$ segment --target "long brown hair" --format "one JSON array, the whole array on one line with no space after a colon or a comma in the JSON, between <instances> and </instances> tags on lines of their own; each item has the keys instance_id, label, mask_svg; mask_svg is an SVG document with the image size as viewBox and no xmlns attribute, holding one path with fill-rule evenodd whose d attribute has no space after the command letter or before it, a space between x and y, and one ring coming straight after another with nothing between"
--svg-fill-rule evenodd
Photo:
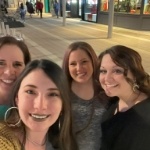
<instances>
[{"instance_id":1,"label":"long brown hair","mask_svg":"<svg viewBox=\"0 0 150 150\"><path fill-rule=\"evenodd\" d=\"M72 78L69 71L69 59L71 52L75 51L79 49L81 49L81 50L85 51L90 58L92 62L93 70L93 77L92 75L93 81L94 91L96 95L99 91L98 75L98 59L96 54L94 50L91 45L85 42L79 41L77 42L75 42L69 45L68 49L65 54L64 57L62 67L67 77L70 87L71 87L72 79Z\"/></svg>"},{"instance_id":2,"label":"long brown hair","mask_svg":"<svg viewBox=\"0 0 150 150\"><path fill-rule=\"evenodd\" d=\"M72 118L71 113L69 92L68 83L65 75L62 70L58 65L53 62L48 60L43 59L41 60L34 60L29 63L25 68L21 74L16 81L13 88L10 99L11 99L12 103L12 106L16 106L16 104L15 99L19 90L22 80L31 72L37 69L41 69L56 85L60 92L61 97L62 101L62 110L60 115L56 122L49 128L48 134L48 138L51 143L52 143L53 147L58 148L61 150L76 150L78 149L77 146L72 129ZM10 113L10 118L15 118L14 113ZM24 138L25 139L26 139L25 134L26 134L24 129ZM22 127L24 128L24 124L22 122Z\"/></svg>"}]
</instances>

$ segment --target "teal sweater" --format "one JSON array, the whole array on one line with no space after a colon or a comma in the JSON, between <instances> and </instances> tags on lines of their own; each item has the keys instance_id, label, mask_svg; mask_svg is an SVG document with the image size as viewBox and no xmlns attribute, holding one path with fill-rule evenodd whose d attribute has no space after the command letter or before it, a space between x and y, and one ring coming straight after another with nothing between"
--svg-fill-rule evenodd
<instances>
[{"instance_id":1,"label":"teal sweater","mask_svg":"<svg viewBox=\"0 0 150 150\"><path fill-rule=\"evenodd\" d=\"M5 113L9 107L10 106L4 105L0 105L0 120L4 120L4 117Z\"/></svg>"}]
</instances>

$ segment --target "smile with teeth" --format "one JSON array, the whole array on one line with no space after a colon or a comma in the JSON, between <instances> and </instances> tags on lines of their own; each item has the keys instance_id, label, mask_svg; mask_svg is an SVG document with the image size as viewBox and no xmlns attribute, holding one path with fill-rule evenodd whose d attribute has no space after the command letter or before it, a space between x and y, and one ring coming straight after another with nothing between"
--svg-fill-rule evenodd
<instances>
[{"instance_id":1,"label":"smile with teeth","mask_svg":"<svg viewBox=\"0 0 150 150\"><path fill-rule=\"evenodd\" d=\"M5 83L10 84L14 82L14 80L1 80Z\"/></svg>"},{"instance_id":2,"label":"smile with teeth","mask_svg":"<svg viewBox=\"0 0 150 150\"><path fill-rule=\"evenodd\" d=\"M117 85L118 84L113 85L109 84L104 84L107 86L105 87L111 88L112 87L116 87Z\"/></svg>"},{"instance_id":3,"label":"smile with teeth","mask_svg":"<svg viewBox=\"0 0 150 150\"><path fill-rule=\"evenodd\" d=\"M48 117L50 115L39 115L35 114L37 115L33 114L29 114L34 118L39 119L44 119Z\"/></svg>"},{"instance_id":4,"label":"smile with teeth","mask_svg":"<svg viewBox=\"0 0 150 150\"><path fill-rule=\"evenodd\" d=\"M87 73L77 73L78 76L83 76Z\"/></svg>"}]
</instances>

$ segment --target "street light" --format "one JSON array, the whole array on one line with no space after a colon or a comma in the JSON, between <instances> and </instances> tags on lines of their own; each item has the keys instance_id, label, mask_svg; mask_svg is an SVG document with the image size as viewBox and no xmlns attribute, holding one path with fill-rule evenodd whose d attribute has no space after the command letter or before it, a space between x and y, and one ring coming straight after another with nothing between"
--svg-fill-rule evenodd
<instances>
[{"instance_id":1,"label":"street light","mask_svg":"<svg viewBox=\"0 0 150 150\"><path fill-rule=\"evenodd\" d=\"M107 38L112 38L113 22L114 18L114 0L109 0L108 5L109 12L108 15L108 33Z\"/></svg>"},{"instance_id":2,"label":"street light","mask_svg":"<svg viewBox=\"0 0 150 150\"><path fill-rule=\"evenodd\" d=\"M63 12L63 26L67 25L66 24L66 0L62 0Z\"/></svg>"}]
</instances>

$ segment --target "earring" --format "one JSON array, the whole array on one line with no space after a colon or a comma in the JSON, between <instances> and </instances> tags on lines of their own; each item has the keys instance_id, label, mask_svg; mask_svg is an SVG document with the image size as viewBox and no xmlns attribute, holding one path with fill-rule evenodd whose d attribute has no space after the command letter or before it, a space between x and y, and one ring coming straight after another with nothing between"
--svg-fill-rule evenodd
<instances>
[{"instance_id":1,"label":"earring","mask_svg":"<svg viewBox=\"0 0 150 150\"><path fill-rule=\"evenodd\" d=\"M60 119L59 117L58 129L60 130L61 126Z\"/></svg>"},{"instance_id":2,"label":"earring","mask_svg":"<svg viewBox=\"0 0 150 150\"><path fill-rule=\"evenodd\" d=\"M59 117L58 124L58 128L60 131L61 127L61 123L62 117L62 112L61 112Z\"/></svg>"},{"instance_id":3,"label":"earring","mask_svg":"<svg viewBox=\"0 0 150 150\"><path fill-rule=\"evenodd\" d=\"M19 127L21 122L21 119L19 118L18 122L17 122L14 124L8 123L7 120L7 116L9 111L13 109L17 109L18 112L18 108L16 107L11 107L5 112L4 119L5 123L10 127Z\"/></svg>"},{"instance_id":4,"label":"earring","mask_svg":"<svg viewBox=\"0 0 150 150\"><path fill-rule=\"evenodd\" d=\"M139 88L139 86L136 82L136 80L133 84L133 87L132 88L135 93Z\"/></svg>"}]
</instances>

